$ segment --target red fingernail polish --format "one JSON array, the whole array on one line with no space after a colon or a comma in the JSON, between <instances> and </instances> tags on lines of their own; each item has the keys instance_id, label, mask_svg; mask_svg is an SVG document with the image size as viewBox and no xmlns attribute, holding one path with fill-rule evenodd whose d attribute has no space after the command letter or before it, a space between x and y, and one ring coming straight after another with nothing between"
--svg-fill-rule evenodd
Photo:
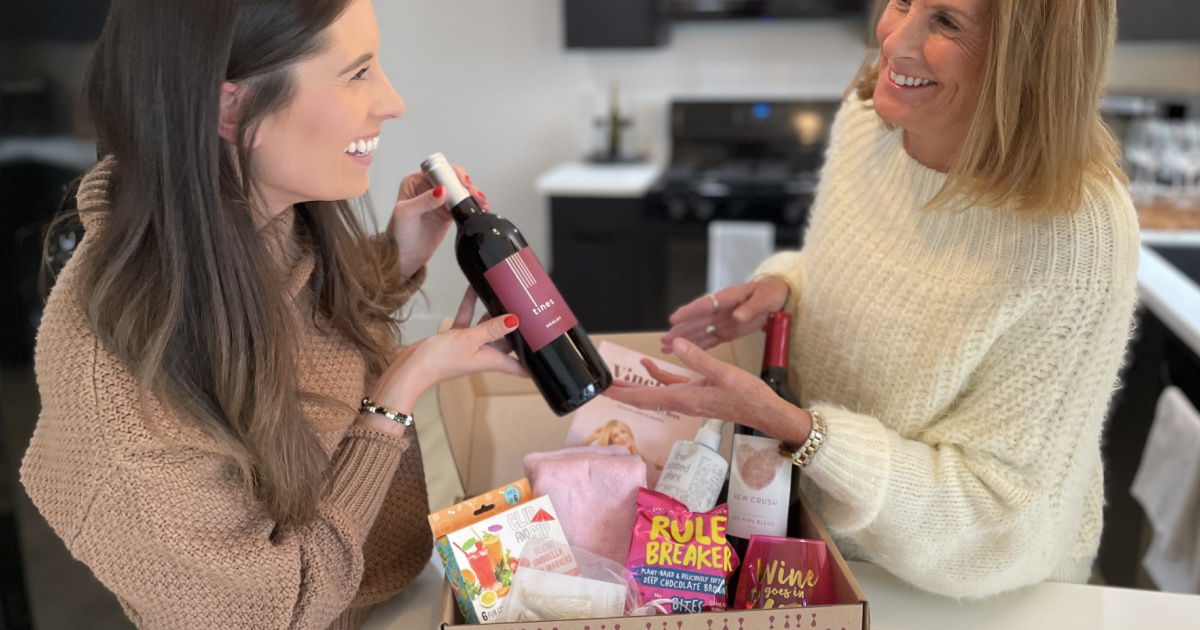
<instances>
[{"instance_id":1,"label":"red fingernail polish","mask_svg":"<svg viewBox=\"0 0 1200 630\"><path fill-rule=\"evenodd\" d=\"M479 195L481 200L486 200L487 196L481 191L479 191Z\"/></svg>"},{"instance_id":2,"label":"red fingernail polish","mask_svg":"<svg viewBox=\"0 0 1200 630\"><path fill-rule=\"evenodd\" d=\"M511 329L512 328L516 328L519 324L519 318L514 315L508 315L504 321L506 327Z\"/></svg>"},{"instance_id":3,"label":"red fingernail polish","mask_svg":"<svg viewBox=\"0 0 1200 630\"><path fill-rule=\"evenodd\" d=\"M468 174L465 178L467 184L470 184L471 182L471 178Z\"/></svg>"},{"instance_id":4,"label":"red fingernail polish","mask_svg":"<svg viewBox=\"0 0 1200 630\"><path fill-rule=\"evenodd\" d=\"M432 193L435 198L440 198L444 195L445 191L444 186L440 185L435 187Z\"/></svg>"}]
</instances>

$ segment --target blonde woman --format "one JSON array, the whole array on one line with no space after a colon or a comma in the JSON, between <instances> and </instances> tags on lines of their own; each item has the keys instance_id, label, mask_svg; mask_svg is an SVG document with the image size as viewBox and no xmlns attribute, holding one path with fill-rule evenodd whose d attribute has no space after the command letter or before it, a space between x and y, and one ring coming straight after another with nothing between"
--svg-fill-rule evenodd
<instances>
[{"instance_id":1,"label":"blonde woman","mask_svg":"<svg viewBox=\"0 0 1200 630\"><path fill-rule=\"evenodd\" d=\"M982 597L1044 580L1086 581L1100 538L1102 505L1101 428L1126 343L1135 299L1138 229L1113 141L1101 122L1098 109L1116 25L1114 0L892 0L881 7L877 30L880 47L856 77L836 121L803 250L771 257L753 282L698 299L674 313L664 344L705 379L684 384L664 373L655 377L677 384L664 388L618 387L610 396L639 406L743 422L785 442L796 462L805 466L805 487L846 555L874 562L920 588L957 597ZM801 384L803 410L784 403L753 376L707 357L701 350L761 328L768 312L784 308L795 317L790 365Z\"/></svg>"},{"instance_id":2,"label":"blonde woman","mask_svg":"<svg viewBox=\"0 0 1200 630\"><path fill-rule=\"evenodd\" d=\"M603 446L616 445L623 446L629 450L632 455L645 458L636 445L634 435L630 427L625 423L616 419L612 419L589 435L583 445L592 445Z\"/></svg>"}]
</instances>

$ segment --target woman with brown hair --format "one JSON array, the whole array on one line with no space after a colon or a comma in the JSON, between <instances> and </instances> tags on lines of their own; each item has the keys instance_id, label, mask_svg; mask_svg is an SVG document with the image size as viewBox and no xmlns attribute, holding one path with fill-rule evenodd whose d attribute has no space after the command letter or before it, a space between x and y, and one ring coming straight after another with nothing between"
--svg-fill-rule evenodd
<instances>
[{"instance_id":1,"label":"woman with brown hair","mask_svg":"<svg viewBox=\"0 0 1200 630\"><path fill-rule=\"evenodd\" d=\"M981 597L1043 580L1086 581L1100 538L1103 494L1099 436L1128 336L1136 289L1138 226L1112 139L1100 120L1099 107L1116 27L1115 0L893 0L881 3L877 31L880 45L854 80L836 122L802 251L778 254L764 263L754 281L698 299L675 313L663 345L705 378L689 384L659 372L667 388L614 387L607 394L626 403L742 422L784 442L787 456L804 469L804 486L845 555L874 562L918 587L952 596ZM790 365L801 386L802 410L780 400L757 378L708 357L700 350L761 329L769 312L784 308L795 317Z\"/></svg>"},{"instance_id":2,"label":"woman with brown hair","mask_svg":"<svg viewBox=\"0 0 1200 630\"><path fill-rule=\"evenodd\" d=\"M373 606L408 585L432 557L423 467L411 414L419 395L440 381L483 370L524 373L517 361L491 345L518 325L513 315L469 327L476 297L468 292L454 329L397 352L396 311L421 287L426 263L452 223L435 189L419 173L404 178L387 233L368 237L350 203L368 190L368 167L384 121L402 115L405 106L377 64L378 31L370 0L115 0L88 74L87 99L106 156L79 186L78 207L88 233L57 281L39 331L36 365L43 410L22 468L22 482L39 509L77 558L117 595L131 619L141 628L357 628Z\"/></svg>"}]
</instances>

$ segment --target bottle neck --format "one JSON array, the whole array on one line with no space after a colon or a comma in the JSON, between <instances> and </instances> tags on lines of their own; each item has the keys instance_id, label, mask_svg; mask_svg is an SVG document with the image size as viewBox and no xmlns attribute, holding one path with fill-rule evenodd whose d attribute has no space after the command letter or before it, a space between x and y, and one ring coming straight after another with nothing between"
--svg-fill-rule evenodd
<instances>
[{"instance_id":1,"label":"bottle neck","mask_svg":"<svg viewBox=\"0 0 1200 630\"><path fill-rule=\"evenodd\" d=\"M714 451L718 451L721 443L721 433L724 422L718 419L706 419L697 433L694 442L705 446Z\"/></svg>"},{"instance_id":2,"label":"bottle neck","mask_svg":"<svg viewBox=\"0 0 1200 630\"><path fill-rule=\"evenodd\" d=\"M784 383L788 382L788 368L786 367L768 365L764 364L761 371L760 376L761 380L772 382L780 382Z\"/></svg>"},{"instance_id":3,"label":"bottle neck","mask_svg":"<svg viewBox=\"0 0 1200 630\"><path fill-rule=\"evenodd\" d=\"M779 311L768 314L766 329L766 340L761 378L782 398L791 404L799 406L799 401L789 384L788 371L791 329L791 317L787 313Z\"/></svg>"},{"instance_id":4,"label":"bottle neck","mask_svg":"<svg viewBox=\"0 0 1200 630\"><path fill-rule=\"evenodd\" d=\"M791 318L789 314L781 311L769 313L765 329L766 335L763 360L763 371L765 376L768 367L781 368L786 375L789 359L791 328Z\"/></svg>"},{"instance_id":5,"label":"bottle neck","mask_svg":"<svg viewBox=\"0 0 1200 630\"><path fill-rule=\"evenodd\" d=\"M435 153L422 162L421 168L425 175L431 180L434 185L443 187L443 202L445 207L450 210L455 219L460 225L468 218L483 211L459 179L457 174L443 154Z\"/></svg>"},{"instance_id":6,"label":"bottle neck","mask_svg":"<svg viewBox=\"0 0 1200 630\"><path fill-rule=\"evenodd\" d=\"M472 196L468 196L456 205L449 208L452 216L457 224L461 225L474 216L486 213Z\"/></svg>"}]
</instances>

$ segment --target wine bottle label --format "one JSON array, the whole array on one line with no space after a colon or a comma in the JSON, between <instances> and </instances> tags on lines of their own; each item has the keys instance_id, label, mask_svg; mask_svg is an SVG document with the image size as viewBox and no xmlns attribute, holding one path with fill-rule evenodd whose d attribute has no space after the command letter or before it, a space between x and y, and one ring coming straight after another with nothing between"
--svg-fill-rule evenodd
<instances>
[{"instance_id":1,"label":"wine bottle label","mask_svg":"<svg viewBox=\"0 0 1200 630\"><path fill-rule=\"evenodd\" d=\"M531 248L526 247L484 272L485 278L508 313L517 315L520 321L518 329L532 351L537 352L550 342L578 324L576 319Z\"/></svg>"},{"instance_id":2,"label":"wine bottle label","mask_svg":"<svg viewBox=\"0 0 1200 630\"><path fill-rule=\"evenodd\" d=\"M748 539L753 535L774 536L786 536L789 505L791 474L791 463L780 454L778 449L780 442L769 438L740 434L735 434L733 440L732 470L729 481L728 503L730 508L727 535Z\"/></svg>"}]
</instances>

